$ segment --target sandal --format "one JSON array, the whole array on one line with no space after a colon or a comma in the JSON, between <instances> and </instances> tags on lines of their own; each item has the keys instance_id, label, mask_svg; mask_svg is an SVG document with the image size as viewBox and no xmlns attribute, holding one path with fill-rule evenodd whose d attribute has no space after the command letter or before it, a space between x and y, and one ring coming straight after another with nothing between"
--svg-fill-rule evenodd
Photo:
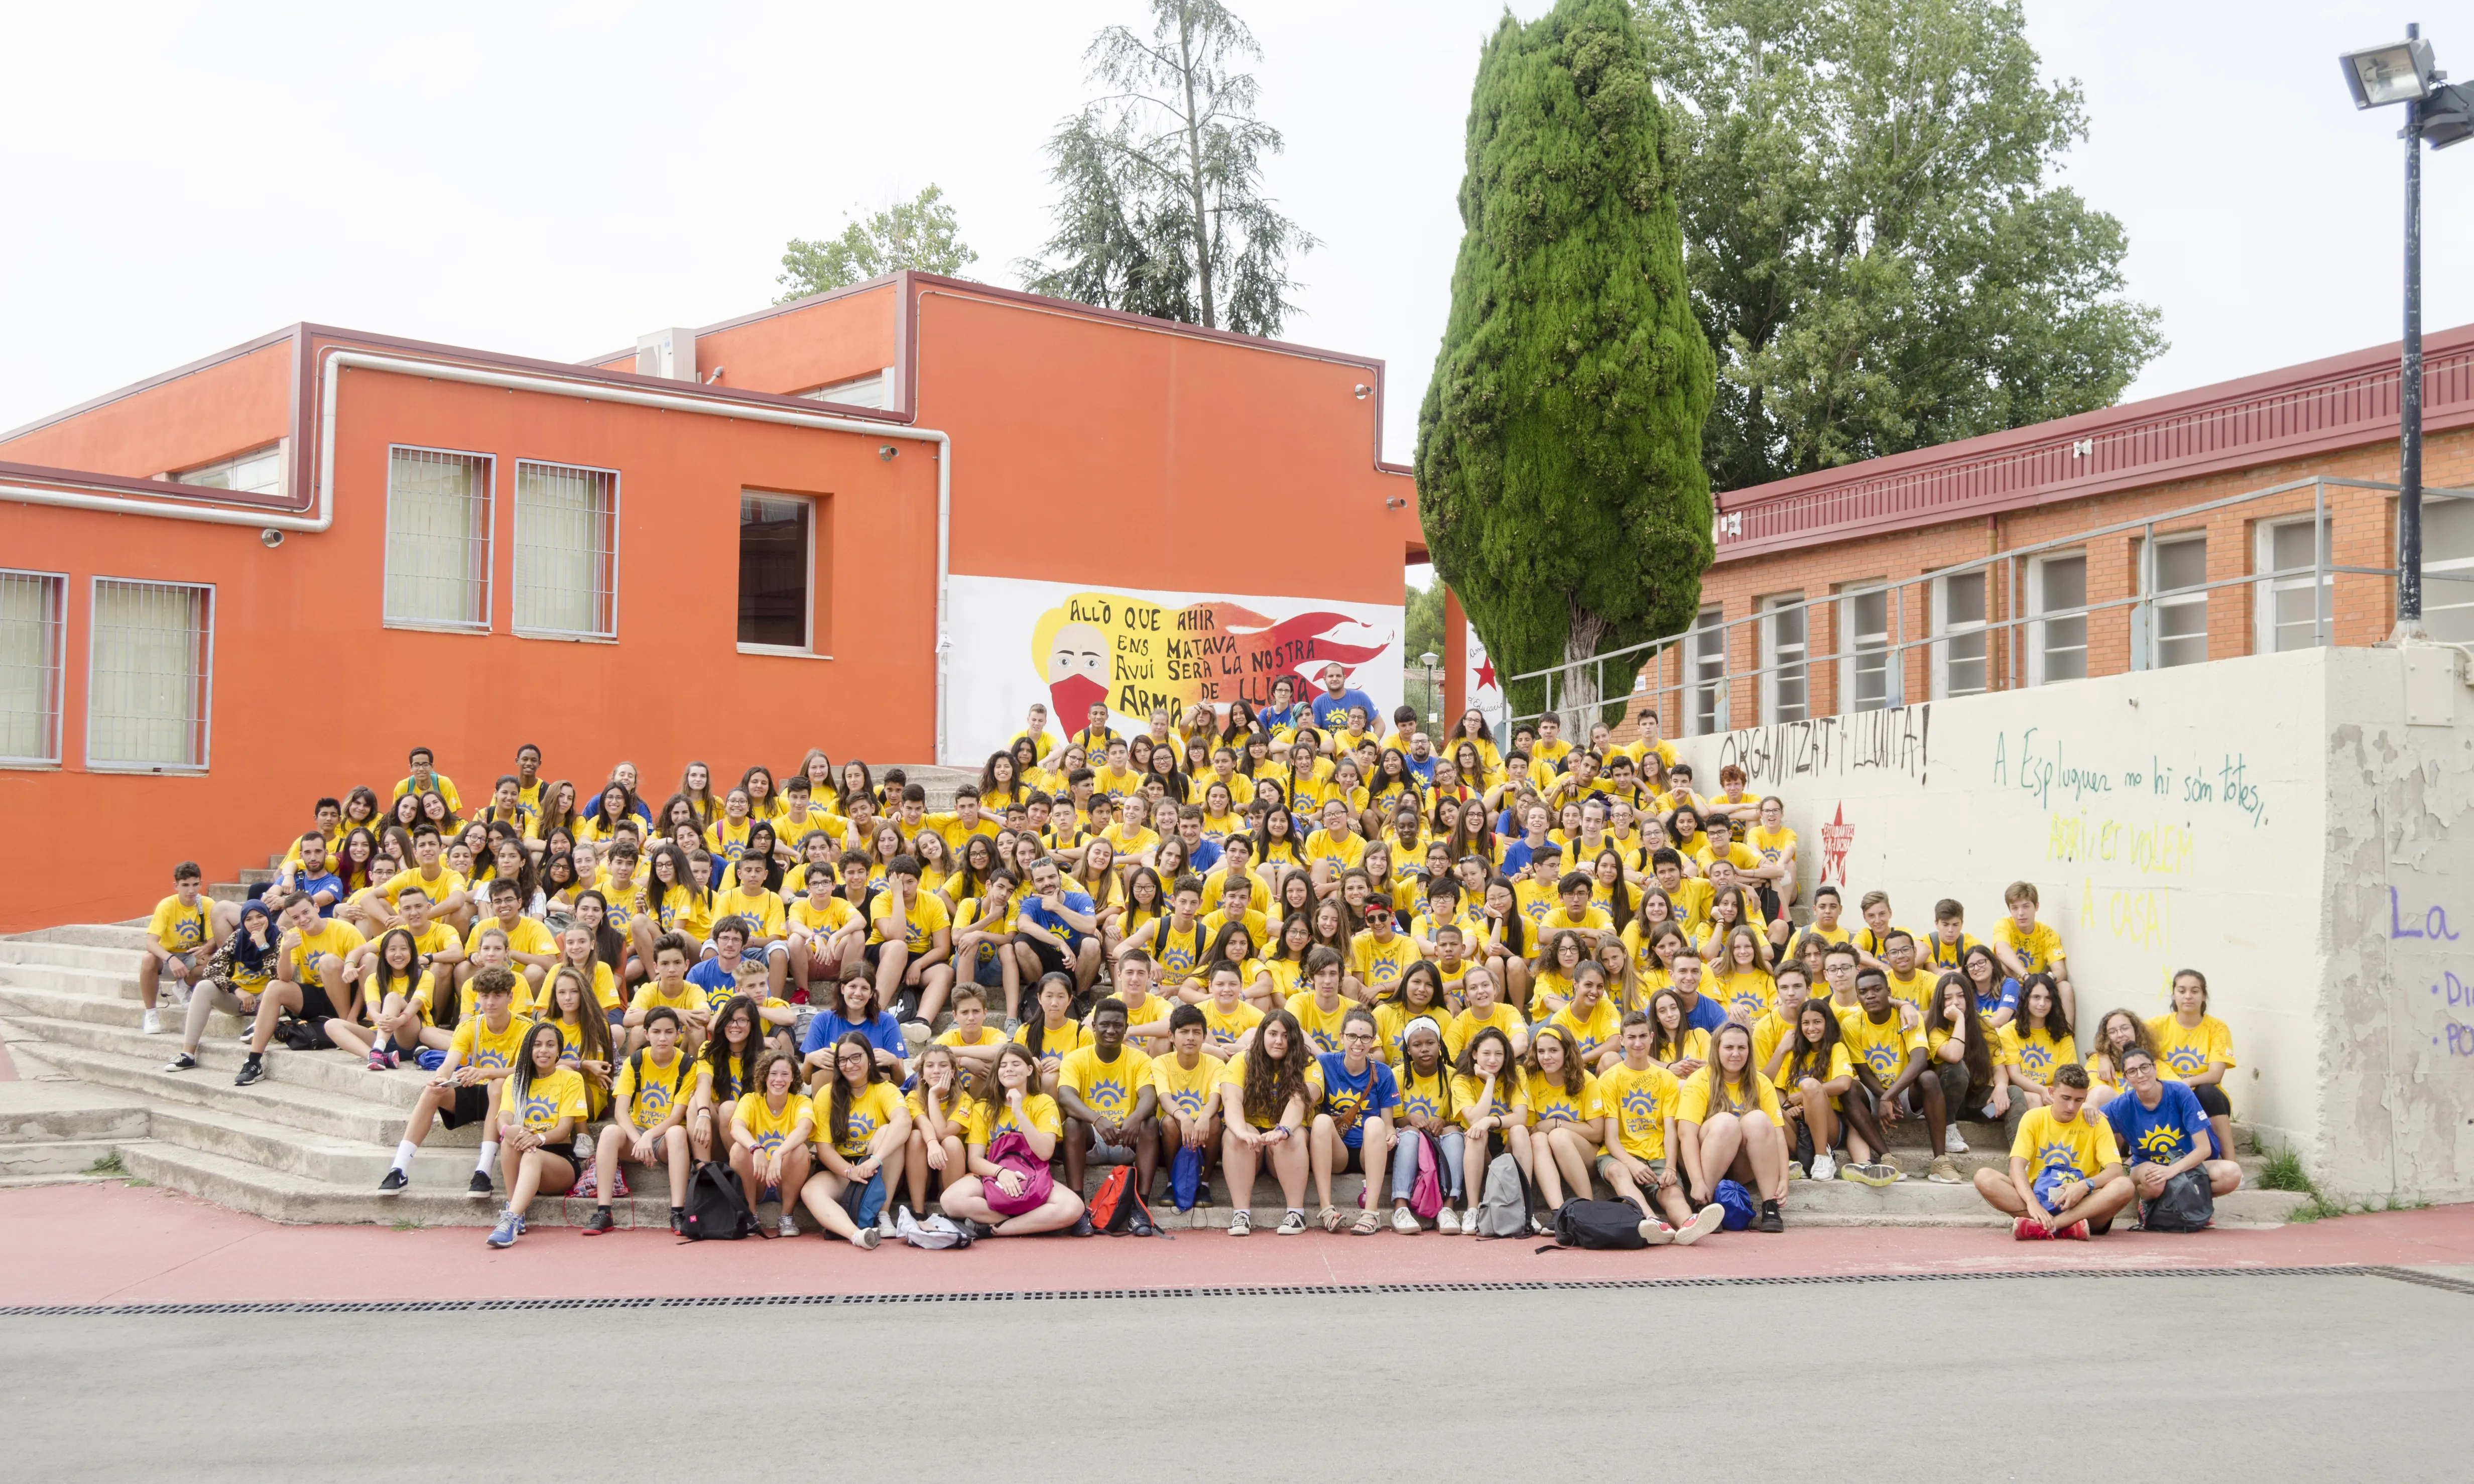
<instances>
[{"instance_id":1,"label":"sandal","mask_svg":"<svg viewBox=\"0 0 2474 1484\"><path fill-rule=\"evenodd\" d=\"M1342 1216L1336 1207L1325 1205L1319 1211L1317 1221L1327 1233L1338 1233L1342 1226Z\"/></svg>"},{"instance_id":2,"label":"sandal","mask_svg":"<svg viewBox=\"0 0 2474 1484\"><path fill-rule=\"evenodd\" d=\"M1382 1218L1374 1211L1370 1209L1361 1212L1349 1228L1349 1234L1360 1236L1375 1234L1383 1225Z\"/></svg>"}]
</instances>

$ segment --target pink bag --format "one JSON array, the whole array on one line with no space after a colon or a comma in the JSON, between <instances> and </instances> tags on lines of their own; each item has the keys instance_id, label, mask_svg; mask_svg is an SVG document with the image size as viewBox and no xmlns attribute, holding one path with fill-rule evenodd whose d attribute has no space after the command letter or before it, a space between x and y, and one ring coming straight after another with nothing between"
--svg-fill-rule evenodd
<instances>
[{"instance_id":1,"label":"pink bag","mask_svg":"<svg viewBox=\"0 0 2474 1484\"><path fill-rule=\"evenodd\" d=\"M1419 1220L1430 1221L1435 1220L1443 1206L1443 1193L1441 1186L1432 1136L1420 1134L1417 1139L1418 1167L1409 1197L1410 1209Z\"/></svg>"},{"instance_id":2,"label":"pink bag","mask_svg":"<svg viewBox=\"0 0 2474 1484\"><path fill-rule=\"evenodd\" d=\"M1001 1132L987 1150L987 1158L1002 1169L1011 1169L1023 1175L1025 1182L1021 1194L1008 1197L994 1179L982 1180L982 1196L991 1210L1003 1217L1019 1216L1037 1209L1046 1203L1055 1185L1047 1161L1038 1158L1020 1131L1007 1130Z\"/></svg>"}]
</instances>

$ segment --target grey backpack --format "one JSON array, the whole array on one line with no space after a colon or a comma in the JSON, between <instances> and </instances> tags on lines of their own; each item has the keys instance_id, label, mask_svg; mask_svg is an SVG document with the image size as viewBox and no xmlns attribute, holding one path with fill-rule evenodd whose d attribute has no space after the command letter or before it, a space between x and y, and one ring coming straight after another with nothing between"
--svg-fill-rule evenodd
<instances>
[{"instance_id":1,"label":"grey backpack","mask_svg":"<svg viewBox=\"0 0 2474 1484\"><path fill-rule=\"evenodd\" d=\"M1528 1206L1524 1178L1515 1157L1509 1152L1496 1155L1487 1167L1479 1202L1471 1216L1477 1234L1486 1238L1524 1237L1530 1234Z\"/></svg>"}]
</instances>

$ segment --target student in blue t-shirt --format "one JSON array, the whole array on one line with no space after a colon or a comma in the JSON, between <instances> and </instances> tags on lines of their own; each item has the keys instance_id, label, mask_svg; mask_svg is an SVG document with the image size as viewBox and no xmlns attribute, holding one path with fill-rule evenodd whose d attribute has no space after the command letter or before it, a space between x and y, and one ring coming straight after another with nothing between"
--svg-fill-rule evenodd
<instances>
[{"instance_id":1,"label":"student in blue t-shirt","mask_svg":"<svg viewBox=\"0 0 2474 1484\"><path fill-rule=\"evenodd\" d=\"M1344 1015L1340 1052L1320 1054L1318 1061L1321 1095L1310 1128L1309 1148L1323 1229L1335 1232L1342 1229L1342 1217L1331 1202L1331 1183L1334 1174L1362 1169L1368 1193L1383 1191L1386 1159L1394 1140L1392 1117L1399 1103L1396 1082L1389 1065L1372 1054L1379 1035L1373 1014L1361 1007ZM1377 1201L1367 1201L1349 1229L1353 1235L1374 1234L1383 1226Z\"/></svg>"},{"instance_id":2,"label":"student in blue t-shirt","mask_svg":"<svg viewBox=\"0 0 2474 1484\"><path fill-rule=\"evenodd\" d=\"M2216 1148L2208 1118L2193 1091L2182 1083L2160 1078L2153 1055L2136 1044L2120 1053L2119 1065L2130 1088L2106 1104L2101 1111L2113 1130L2141 1201L2157 1199L2170 1180L2191 1169L2204 1167L2214 1195L2220 1197L2240 1188L2241 1167Z\"/></svg>"},{"instance_id":3,"label":"student in blue t-shirt","mask_svg":"<svg viewBox=\"0 0 2474 1484\"><path fill-rule=\"evenodd\" d=\"M1687 948L1677 954L1672 966L1673 982L1671 986L1682 1003L1687 1027L1714 1033L1727 1019L1726 1007L1714 997L1698 993L1703 965L1697 953Z\"/></svg>"},{"instance_id":4,"label":"student in blue t-shirt","mask_svg":"<svg viewBox=\"0 0 2474 1484\"><path fill-rule=\"evenodd\" d=\"M1962 970L1974 991L1979 1016L1989 1030L2000 1030L2016 1018L2020 989L2019 981L2004 973L1993 950L1987 945L1977 943L1969 946L1962 958Z\"/></svg>"},{"instance_id":5,"label":"student in blue t-shirt","mask_svg":"<svg viewBox=\"0 0 2474 1484\"><path fill-rule=\"evenodd\" d=\"M687 972L687 981L700 990L716 1012L737 992L737 971L748 935L749 924L745 918L735 913L725 915L714 922L711 931L712 955L703 959Z\"/></svg>"},{"instance_id":6,"label":"student in blue t-shirt","mask_svg":"<svg viewBox=\"0 0 2474 1484\"><path fill-rule=\"evenodd\" d=\"M843 1035L856 1032L868 1039L879 1064L896 1083L908 1083L911 1071L910 1048L897 1016L878 1007L875 985L864 966L854 964L837 985L836 1006L818 1010L802 1036L801 1050L806 1076L812 1083L824 1083L837 1075L835 1049Z\"/></svg>"},{"instance_id":7,"label":"student in blue t-shirt","mask_svg":"<svg viewBox=\"0 0 2474 1484\"><path fill-rule=\"evenodd\" d=\"M1314 725L1326 732L1339 730L1346 724L1352 708L1362 708L1370 724L1379 714L1371 698L1364 692L1347 686L1346 669L1337 662L1326 663L1320 673L1323 690L1313 697L1310 708Z\"/></svg>"}]
</instances>

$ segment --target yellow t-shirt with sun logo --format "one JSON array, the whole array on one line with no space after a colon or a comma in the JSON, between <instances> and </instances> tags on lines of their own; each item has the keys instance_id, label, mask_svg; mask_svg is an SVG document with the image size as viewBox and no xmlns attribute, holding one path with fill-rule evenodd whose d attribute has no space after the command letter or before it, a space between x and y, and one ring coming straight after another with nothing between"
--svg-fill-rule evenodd
<instances>
[{"instance_id":1,"label":"yellow t-shirt with sun logo","mask_svg":"<svg viewBox=\"0 0 2474 1484\"><path fill-rule=\"evenodd\" d=\"M1567 1004L1549 1017L1549 1024L1561 1026L1570 1033L1576 1041L1585 1059L1592 1058L1619 1036L1624 1013L1612 1000L1602 995L1591 1012L1585 1018L1575 1016L1572 1004Z\"/></svg>"},{"instance_id":2,"label":"yellow t-shirt with sun logo","mask_svg":"<svg viewBox=\"0 0 2474 1484\"><path fill-rule=\"evenodd\" d=\"M2005 916L1994 928L1994 941L2009 949L2029 974L2052 972L2054 961L2064 956L2058 933L2047 923L2039 922L2024 934L2019 930L2014 920Z\"/></svg>"},{"instance_id":3,"label":"yellow t-shirt with sun logo","mask_svg":"<svg viewBox=\"0 0 2474 1484\"><path fill-rule=\"evenodd\" d=\"M492 1033L481 1016L474 1014L461 1020L454 1031L449 1053L448 1064L488 1070L511 1067L532 1025L531 1021L520 1015L510 1015L507 1028L501 1032Z\"/></svg>"},{"instance_id":4,"label":"yellow t-shirt with sun logo","mask_svg":"<svg viewBox=\"0 0 2474 1484\"><path fill-rule=\"evenodd\" d=\"M2110 1122L2084 1108L2067 1124L2059 1120L2049 1106L2039 1106L2025 1113L2010 1151L2012 1157L2026 1159L2031 1179L2052 1171L2061 1171L2077 1180L2089 1180L2108 1166L2121 1161Z\"/></svg>"},{"instance_id":5,"label":"yellow t-shirt with sun logo","mask_svg":"<svg viewBox=\"0 0 2474 1484\"><path fill-rule=\"evenodd\" d=\"M548 1074L535 1077L520 1097L513 1078L507 1083L508 1120L536 1132L547 1132L563 1119L584 1120L588 1116L589 1103L586 1086L580 1073L563 1066Z\"/></svg>"},{"instance_id":6,"label":"yellow t-shirt with sun logo","mask_svg":"<svg viewBox=\"0 0 2474 1484\"><path fill-rule=\"evenodd\" d=\"M1310 989L1291 996L1284 1007L1298 1022L1314 1051L1318 1053L1338 1052L1341 1048L1341 1035L1346 1016L1350 1010L1362 1008L1358 1003L1344 996L1336 996L1333 1006L1326 1010L1318 1005L1316 996Z\"/></svg>"},{"instance_id":7,"label":"yellow t-shirt with sun logo","mask_svg":"<svg viewBox=\"0 0 2474 1484\"><path fill-rule=\"evenodd\" d=\"M1926 1049L1927 1041L1922 1028L1907 1029L1893 1004L1886 1023L1874 1023L1860 1006L1837 1011L1843 1038L1852 1059L1869 1067L1883 1088L1889 1087L1904 1070L1910 1051Z\"/></svg>"},{"instance_id":8,"label":"yellow t-shirt with sun logo","mask_svg":"<svg viewBox=\"0 0 2474 1484\"><path fill-rule=\"evenodd\" d=\"M851 1098L845 1128L837 1138L835 1133L831 1088L820 1090L813 1100L815 1126L810 1140L819 1146L830 1145L845 1161L866 1158L872 1137L906 1111L902 1096L891 1082L870 1082L865 1091Z\"/></svg>"},{"instance_id":9,"label":"yellow t-shirt with sun logo","mask_svg":"<svg viewBox=\"0 0 2474 1484\"><path fill-rule=\"evenodd\" d=\"M787 1095L778 1112L771 1108L763 1094L750 1092L740 1099L733 1113L733 1122L746 1128L760 1154L770 1155L781 1150L803 1117L812 1116L814 1110L810 1099L804 1093L792 1092Z\"/></svg>"},{"instance_id":10,"label":"yellow t-shirt with sun logo","mask_svg":"<svg viewBox=\"0 0 2474 1484\"><path fill-rule=\"evenodd\" d=\"M1398 1100L1397 1125L1404 1130L1414 1125L1413 1113L1421 1113L1429 1130L1439 1131L1448 1123L1453 1107L1448 1066L1439 1062L1436 1073L1420 1077L1410 1065L1395 1066L1395 1075Z\"/></svg>"},{"instance_id":11,"label":"yellow t-shirt with sun logo","mask_svg":"<svg viewBox=\"0 0 2474 1484\"><path fill-rule=\"evenodd\" d=\"M1059 1067L1059 1089L1073 1091L1089 1109L1111 1119L1128 1116L1135 1107L1137 1090L1150 1081L1150 1057L1128 1044L1121 1046L1115 1060L1104 1060L1096 1043L1079 1047L1064 1057Z\"/></svg>"},{"instance_id":12,"label":"yellow t-shirt with sun logo","mask_svg":"<svg viewBox=\"0 0 2474 1484\"><path fill-rule=\"evenodd\" d=\"M1362 984L1380 990L1397 981L1421 957L1413 939L1405 934L1394 933L1389 941L1378 941L1371 931L1362 931L1352 936L1350 941L1350 970Z\"/></svg>"},{"instance_id":13,"label":"yellow t-shirt with sun logo","mask_svg":"<svg viewBox=\"0 0 2474 1484\"><path fill-rule=\"evenodd\" d=\"M2022 1033L2019 1022L2015 1021L2000 1029L2001 1044L1998 1059L2019 1069L2025 1077L2040 1084L2050 1084L2055 1069L2064 1064L2075 1064L2078 1058L2074 1044L2053 1037L2041 1028Z\"/></svg>"},{"instance_id":14,"label":"yellow t-shirt with sun logo","mask_svg":"<svg viewBox=\"0 0 2474 1484\"><path fill-rule=\"evenodd\" d=\"M975 1099L969 1106L964 1137L966 1143L983 1147L993 1142L1000 1133L1010 1131L1045 1132L1053 1138L1061 1137L1063 1125L1061 1112L1055 1100L1044 1093L1029 1093L1023 1099L1023 1110L1029 1129L1019 1129L1010 1106L1006 1104L991 1105Z\"/></svg>"},{"instance_id":15,"label":"yellow t-shirt with sun logo","mask_svg":"<svg viewBox=\"0 0 2474 1484\"><path fill-rule=\"evenodd\" d=\"M147 932L165 949L174 953L192 953L206 942L210 928L209 900L202 893L194 905L184 908L176 893L162 899L152 913Z\"/></svg>"},{"instance_id":16,"label":"yellow t-shirt with sun logo","mask_svg":"<svg viewBox=\"0 0 2474 1484\"><path fill-rule=\"evenodd\" d=\"M931 948L934 933L950 927L951 917L943 900L930 892L924 882L914 894L903 918L903 936L908 952L913 955L924 954ZM871 922L871 941L885 942L885 926L895 919L889 916L877 916ZM888 912L893 904L889 891L877 905Z\"/></svg>"},{"instance_id":17,"label":"yellow t-shirt with sun logo","mask_svg":"<svg viewBox=\"0 0 2474 1484\"><path fill-rule=\"evenodd\" d=\"M1603 1116L1605 1110L1598 1080L1587 1072L1582 1073L1578 1093L1567 1092L1561 1079L1550 1080L1542 1072L1531 1071L1525 1074L1523 1097L1533 1125L1560 1118L1579 1122L1594 1120Z\"/></svg>"},{"instance_id":18,"label":"yellow t-shirt with sun logo","mask_svg":"<svg viewBox=\"0 0 2474 1484\"><path fill-rule=\"evenodd\" d=\"M2183 1027L2171 1013L2147 1021L2166 1073L2183 1079L2203 1074L2211 1061L2222 1062L2228 1069L2236 1064L2229 1028L2216 1017L2203 1015L2197 1027Z\"/></svg>"},{"instance_id":19,"label":"yellow t-shirt with sun logo","mask_svg":"<svg viewBox=\"0 0 2474 1484\"><path fill-rule=\"evenodd\" d=\"M647 1050L622 1063L614 1087L614 1106L627 1109L629 1121L641 1131L660 1124L686 1102L685 1090L693 1071L690 1058L674 1048L669 1061L664 1064Z\"/></svg>"},{"instance_id":20,"label":"yellow t-shirt with sun logo","mask_svg":"<svg viewBox=\"0 0 2474 1484\"><path fill-rule=\"evenodd\" d=\"M1220 1058L1205 1052L1198 1056L1195 1067L1187 1070L1175 1054L1152 1058L1149 1078L1162 1108L1187 1120L1196 1119L1217 1103L1217 1088L1225 1063Z\"/></svg>"},{"instance_id":21,"label":"yellow t-shirt with sun logo","mask_svg":"<svg viewBox=\"0 0 2474 1484\"><path fill-rule=\"evenodd\" d=\"M1613 1137L1628 1154L1642 1161L1665 1158L1665 1120L1674 1114L1681 1093L1681 1083L1664 1068L1654 1063L1638 1072L1620 1062L1597 1077L1602 1105L1614 1119Z\"/></svg>"}]
</instances>

